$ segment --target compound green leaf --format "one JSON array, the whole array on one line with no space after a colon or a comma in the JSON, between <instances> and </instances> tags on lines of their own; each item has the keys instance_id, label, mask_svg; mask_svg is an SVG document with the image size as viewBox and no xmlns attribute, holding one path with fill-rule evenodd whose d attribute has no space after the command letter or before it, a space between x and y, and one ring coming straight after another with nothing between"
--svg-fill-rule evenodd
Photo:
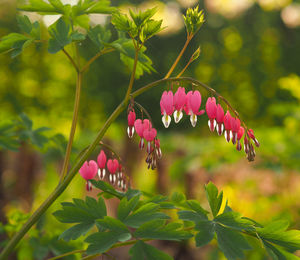
<instances>
[{"instance_id":1,"label":"compound green leaf","mask_svg":"<svg viewBox=\"0 0 300 260\"><path fill-rule=\"evenodd\" d=\"M147 244L142 241L137 241L133 247L131 248L129 252L131 256L131 260L172 260L173 258L165 253L159 250L152 246Z\"/></svg>"},{"instance_id":2,"label":"compound green leaf","mask_svg":"<svg viewBox=\"0 0 300 260\"><path fill-rule=\"evenodd\" d=\"M218 195L218 190L216 186L211 182L210 182L205 186L206 194L212 213L215 218L219 212L220 208L222 204L223 196L223 192L221 191Z\"/></svg>"}]
</instances>

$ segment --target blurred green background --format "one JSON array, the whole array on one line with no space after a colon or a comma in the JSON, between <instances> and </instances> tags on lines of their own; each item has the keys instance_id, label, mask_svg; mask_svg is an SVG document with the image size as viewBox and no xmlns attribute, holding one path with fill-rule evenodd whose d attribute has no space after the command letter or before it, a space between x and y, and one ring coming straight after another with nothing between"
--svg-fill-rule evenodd
<instances>
[{"instance_id":1,"label":"blurred green background","mask_svg":"<svg viewBox=\"0 0 300 260\"><path fill-rule=\"evenodd\" d=\"M203 1L180 0L176 1L112 1L112 4L126 10L134 5L139 8L158 6L157 18L164 19L165 30L147 43L147 54L152 60L157 73L143 76L135 82L134 89L161 78L166 74L185 42L185 33L182 15L187 7L198 5L205 10L206 22L184 55L174 74L180 72L194 51L201 45L201 56L183 75L196 78L214 88L235 107L249 127L253 128L261 144L255 162L249 163L242 152L237 152L234 146L225 142L224 138L211 133L207 126L207 116L199 118L196 128L192 128L187 117L176 126L173 121L167 130L162 126L159 103L161 94L168 86L153 89L136 99L151 113L161 141L163 157L155 171L148 170L145 162L146 152L138 150L138 137L130 141L126 134L126 112L122 114L107 132L104 142L110 144L120 153L127 173L130 177L132 186L148 192L168 194L175 190L184 191L189 198L196 198L205 204L204 186L210 179L223 191L232 209L263 223L272 219L285 218L291 222L293 228L300 228L300 65L299 53L300 35L300 1L284 0L209 0ZM67 139L71 123L76 77L74 69L62 53L51 55L47 53L47 47L45 43L38 48L31 46L13 60L8 54L0 56L0 94L1 100L0 125L17 119L22 111L33 120L33 128L50 127L45 133L46 140L41 145L22 143L18 152L0 149L0 221L0 238L5 238L4 233L13 234L27 217L48 195L58 182L65 144L63 136ZM74 143L73 162L78 152L91 142L104 122L126 93L130 72L121 62L117 53L110 53L96 61L84 76L78 126ZM65 244L54 239L66 228L51 215L60 202L86 196L84 181L77 176L68 188L49 210L39 225L29 233L33 238L25 237L12 259L43 259L56 253L71 250ZM192 243L178 248L172 244L160 243L160 248L170 250L179 259L223 259L215 244L209 245L202 249L195 249ZM18 32L16 7L22 1L0 0L0 38L11 32ZM97 51L89 40L79 46L83 62ZM267 259L262 252L250 252L247 259ZM91 24L104 23L107 17L93 14ZM48 16L43 19L48 25L58 17ZM114 200L108 203L112 215L116 206ZM28 14L31 20L40 20L41 16L34 14ZM208 94L202 90L203 108ZM47 30L43 27L42 38L47 39ZM123 249L113 252L116 256L124 254ZM72 244L81 248L83 243L79 241ZM97 157L98 149L94 154L93 159Z\"/></svg>"}]
</instances>

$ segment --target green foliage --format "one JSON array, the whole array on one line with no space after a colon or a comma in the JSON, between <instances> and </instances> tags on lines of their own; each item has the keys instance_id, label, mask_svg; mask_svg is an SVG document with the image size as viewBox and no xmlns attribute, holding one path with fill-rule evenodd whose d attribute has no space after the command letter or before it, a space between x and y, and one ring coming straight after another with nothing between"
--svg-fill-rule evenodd
<instances>
[{"instance_id":1,"label":"green foliage","mask_svg":"<svg viewBox=\"0 0 300 260\"><path fill-rule=\"evenodd\" d=\"M88 36L95 45L101 50L104 48L105 44L109 44L108 43L111 37L111 32L102 26L98 25L89 29L88 34Z\"/></svg>"},{"instance_id":2,"label":"green foliage","mask_svg":"<svg viewBox=\"0 0 300 260\"><path fill-rule=\"evenodd\" d=\"M110 0L102 0L98 1L90 0L83 0L85 1L80 0L77 5L71 7L71 5L67 4L64 5L60 0L50 0L49 3L42 0L29 0L29 4L27 5L20 6L19 9L24 11L35 12L46 14L62 14L68 17L75 18L73 17L80 16L85 14L98 13L109 14L117 9L110 6Z\"/></svg>"},{"instance_id":3,"label":"green foliage","mask_svg":"<svg viewBox=\"0 0 300 260\"><path fill-rule=\"evenodd\" d=\"M134 40L137 49L141 46L150 38L162 30L161 26L162 20L157 21L150 18L157 12L157 8L147 9L145 12L138 11L140 12L134 12L133 10L129 10L130 14L130 19L126 14L122 14L118 12L113 13L112 18L112 23L115 27L119 31L128 33L130 37Z\"/></svg>"},{"instance_id":4,"label":"green foliage","mask_svg":"<svg viewBox=\"0 0 300 260\"><path fill-rule=\"evenodd\" d=\"M141 192L132 189L125 193L120 193L108 184L102 181L91 180L94 186L101 189L112 196L120 199L116 219L106 216L106 210L102 199L97 202L88 197L86 202L74 198L74 203L63 203L63 209L54 213L58 220L65 223L80 223L66 231L60 236L66 240L75 239L89 230L96 223L99 231L88 236L85 241L89 243L87 254L95 254L107 252L111 248L123 245L118 243L126 242L134 237L137 241L129 241L135 245L129 250L134 260L138 254L146 259L162 259L170 257L142 241L155 239L159 240L182 241L194 237L197 248L203 246L216 239L219 247L228 260L244 258L244 251L252 249L246 237L259 239L271 254L279 259L293 259L293 252L300 249L300 231L294 230L286 231L289 223L281 221L274 222L264 227L253 220L233 211L227 204L224 210L220 212L220 207L222 203L222 194L214 184L210 183L205 187L208 202L211 208L213 219L208 218L208 212L202 208L196 200L187 200L183 194L178 192L173 193L169 201L167 197L159 195L147 200L142 199ZM184 221L184 225L171 218L164 212L164 208L160 206L162 202L168 202L168 209L176 209L179 219Z\"/></svg>"},{"instance_id":5,"label":"green foliage","mask_svg":"<svg viewBox=\"0 0 300 260\"><path fill-rule=\"evenodd\" d=\"M66 23L63 18L59 18L53 25L49 27L49 34L53 37L49 39L48 51L53 54L63 49L64 47L72 42L72 39L70 35L70 28L69 24Z\"/></svg>"},{"instance_id":6,"label":"green foliage","mask_svg":"<svg viewBox=\"0 0 300 260\"><path fill-rule=\"evenodd\" d=\"M218 190L216 186L212 183L211 182L207 184L205 188L206 192L206 194L211 210L214 217L216 217L219 212L220 208L222 204L223 198L223 194L222 190L218 195Z\"/></svg>"},{"instance_id":7,"label":"green foliage","mask_svg":"<svg viewBox=\"0 0 300 260\"><path fill-rule=\"evenodd\" d=\"M129 253L130 253L132 257L131 260L169 260L173 259L172 257L150 245L147 244L142 241L137 241L134 246L130 249Z\"/></svg>"},{"instance_id":8,"label":"green foliage","mask_svg":"<svg viewBox=\"0 0 300 260\"><path fill-rule=\"evenodd\" d=\"M17 33L11 33L3 37L0 42L0 53L2 52L11 51L11 57L14 58L20 54L23 50L25 48L35 41L36 40L40 40L40 26L38 22L31 23L28 17L24 15L25 16L17 16L17 19L18 25L22 32L26 33L26 35L21 34Z\"/></svg>"},{"instance_id":9,"label":"green foliage","mask_svg":"<svg viewBox=\"0 0 300 260\"><path fill-rule=\"evenodd\" d=\"M60 238L64 239L65 241L74 240L85 234L96 224L96 220L98 221L106 215L106 207L104 201L101 197L97 201L90 197L86 197L86 201L78 199L73 199L73 203L68 202L66 203L62 203L62 210L55 211L53 214L60 222L67 223L79 223L65 231L61 234Z\"/></svg>"},{"instance_id":10,"label":"green foliage","mask_svg":"<svg viewBox=\"0 0 300 260\"><path fill-rule=\"evenodd\" d=\"M195 9L190 8L186 11L186 15L184 16L183 14L184 21L188 35L193 36L201 27L205 20L204 19L204 15L203 10L198 11L198 6L194 8Z\"/></svg>"}]
</instances>

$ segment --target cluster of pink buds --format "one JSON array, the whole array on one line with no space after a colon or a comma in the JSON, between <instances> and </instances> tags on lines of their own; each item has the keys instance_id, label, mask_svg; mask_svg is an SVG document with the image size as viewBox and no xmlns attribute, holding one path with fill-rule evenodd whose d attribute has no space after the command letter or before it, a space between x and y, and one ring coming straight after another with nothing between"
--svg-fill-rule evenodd
<instances>
[{"instance_id":1,"label":"cluster of pink buds","mask_svg":"<svg viewBox=\"0 0 300 260\"><path fill-rule=\"evenodd\" d=\"M162 116L162 121L165 127L168 128L171 122L171 117L173 113L175 123L179 122L183 116L183 109L186 114L190 116L190 121L193 127L195 127L197 122L197 116L203 115L204 109L199 111L201 104L201 95L199 91L189 91L186 95L184 87L179 87L175 94L171 91L164 91L161 98L160 103L161 112Z\"/></svg>"},{"instance_id":2,"label":"cluster of pink buds","mask_svg":"<svg viewBox=\"0 0 300 260\"><path fill-rule=\"evenodd\" d=\"M139 146L140 147L138 148L143 149L145 145L146 140L147 142L147 156L146 161L148 165L148 170L151 166L151 170L156 168L157 159L160 159L162 155L160 147L160 142L158 138L157 140L157 130L153 127L152 126L151 122L147 119L136 119L136 114L131 104L128 110L128 127L127 131L129 138L133 138L132 137L135 131L140 138Z\"/></svg>"},{"instance_id":3,"label":"cluster of pink buds","mask_svg":"<svg viewBox=\"0 0 300 260\"><path fill-rule=\"evenodd\" d=\"M86 161L80 169L79 172L82 177L87 181L86 183L86 187L87 191L88 191L92 190L92 186L90 180L94 178L95 177L97 173L100 180L104 180L106 173L106 167L108 171L108 176L109 182L113 185L117 184L119 188L122 188L124 192L126 189L126 177L124 173L123 175L123 168L122 166L117 159L111 159L107 160L106 154L102 149L97 158L97 164L94 160Z\"/></svg>"},{"instance_id":4,"label":"cluster of pink buds","mask_svg":"<svg viewBox=\"0 0 300 260\"><path fill-rule=\"evenodd\" d=\"M216 129L218 135L222 135L224 130L224 135L227 142L231 140L233 144L236 144L236 148L239 152L242 148L240 139L245 135L244 139L244 149L248 159L250 161L254 160L255 155L255 151L253 146L249 140L250 137L258 148L259 147L259 143L255 137L252 129L248 130L248 133L245 133L245 129L241 125L239 118L231 116L230 112L228 110L224 116L224 111L220 104L216 104L216 99L213 97L209 97L206 103L206 112L209 118L208 125L210 130L213 131Z\"/></svg>"}]
</instances>

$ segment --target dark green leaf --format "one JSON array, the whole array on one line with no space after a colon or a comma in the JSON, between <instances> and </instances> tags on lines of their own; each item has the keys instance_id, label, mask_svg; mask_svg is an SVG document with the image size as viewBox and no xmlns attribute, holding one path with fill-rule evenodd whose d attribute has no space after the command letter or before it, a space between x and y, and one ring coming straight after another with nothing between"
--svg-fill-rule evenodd
<instances>
[{"instance_id":1,"label":"dark green leaf","mask_svg":"<svg viewBox=\"0 0 300 260\"><path fill-rule=\"evenodd\" d=\"M106 216L102 219L97 220L97 223L105 229L109 229L111 231L115 232L128 233L129 231L127 227L119 220L108 216Z\"/></svg>"},{"instance_id":2,"label":"dark green leaf","mask_svg":"<svg viewBox=\"0 0 300 260\"><path fill-rule=\"evenodd\" d=\"M103 253L104 252L108 250L113 245L118 242L123 242L128 240L132 237L129 231L125 225L120 221L116 219L109 217L105 217L104 219L98 220L97 219L97 223L103 227L104 229L108 229L108 231L95 233L87 237L85 241L89 243L89 245L87 249L87 254Z\"/></svg>"},{"instance_id":3,"label":"dark green leaf","mask_svg":"<svg viewBox=\"0 0 300 260\"><path fill-rule=\"evenodd\" d=\"M22 16L18 16L16 17L18 25L22 31L28 34L30 34L32 29L32 25L29 19L26 15Z\"/></svg>"},{"instance_id":4,"label":"dark green leaf","mask_svg":"<svg viewBox=\"0 0 300 260\"><path fill-rule=\"evenodd\" d=\"M131 211L133 211L136 207L139 201L139 196L135 196L137 197L134 197L128 201L127 198L128 197L125 197L121 200L119 205L118 208L117 215L119 220L120 219L122 221L127 218Z\"/></svg>"},{"instance_id":5,"label":"dark green leaf","mask_svg":"<svg viewBox=\"0 0 300 260\"><path fill-rule=\"evenodd\" d=\"M205 186L206 194L211 210L214 217L216 217L219 212L222 202L223 198L223 194L222 190L218 195L218 190L216 186L211 182L210 182Z\"/></svg>"},{"instance_id":6,"label":"dark green leaf","mask_svg":"<svg viewBox=\"0 0 300 260\"><path fill-rule=\"evenodd\" d=\"M251 247L243 235L242 235L238 232L222 226L218 224L216 226L216 231L218 244L220 248L223 252L227 259L231 260L238 259L244 259L244 255L243 251L251 249Z\"/></svg>"},{"instance_id":7,"label":"dark green leaf","mask_svg":"<svg viewBox=\"0 0 300 260\"><path fill-rule=\"evenodd\" d=\"M232 212L226 212L221 214L217 216L214 220L215 221L233 229L235 229L241 231L245 230L246 231L256 231L252 222L244 218L242 218L241 214L236 212L230 211Z\"/></svg>"},{"instance_id":8,"label":"dark green leaf","mask_svg":"<svg viewBox=\"0 0 300 260\"><path fill-rule=\"evenodd\" d=\"M60 18L59 20L49 27L49 32L52 38L50 39L49 40L49 44L48 49L49 53L55 53L62 49L67 45L72 42L72 38L69 34L70 30L70 26L65 22L63 18Z\"/></svg>"},{"instance_id":9,"label":"dark green leaf","mask_svg":"<svg viewBox=\"0 0 300 260\"><path fill-rule=\"evenodd\" d=\"M55 211L53 214L60 222L67 223L80 223L72 227L67 230L62 234L60 238L62 238L67 241L71 239L77 239L79 236L84 235L92 228L94 224L106 215L106 209L104 201L102 198L99 198L97 202L95 199L90 197L86 197L86 201L79 199L73 199L73 203L67 202L62 203L62 210Z\"/></svg>"},{"instance_id":10,"label":"dark green leaf","mask_svg":"<svg viewBox=\"0 0 300 260\"><path fill-rule=\"evenodd\" d=\"M127 225L136 228L137 228L146 222L156 219L156 220L161 219L167 219L169 218L165 213L159 212L159 205L152 203L147 203L136 210L130 215L122 221Z\"/></svg>"},{"instance_id":11,"label":"dark green leaf","mask_svg":"<svg viewBox=\"0 0 300 260\"><path fill-rule=\"evenodd\" d=\"M172 260L173 258L165 253L159 250L152 246L147 244L142 241L137 241L133 247L131 248L129 252L132 257L131 256L131 260Z\"/></svg>"},{"instance_id":12,"label":"dark green leaf","mask_svg":"<svg viewBox=\"0 0 300 260\"><path fill-rule=\"evenodd\" d=\"M215 226L213 222L211 221L199 221L198 223L197 221L197 225L196 229L199 231L195 236L196 246L199 247L201 247L209 243L214 237L215 230Z\"/></svg>"},{"instance_id":13,"label":"dark green leaf","mask_svg":"<svg viewBox=\"0 0 300 260\"><path fill-rule=\"evenodd\" d=\"M170 240L180 241L181 240L185 240L191 238L193 235L188 232L183 230L179 230L182 226L182 224L176 223L170 223L166 225L164 220L154 220L149 222L145 223L138 228L134 233L136 237L148 239Z\"/></svg>"},{"instance_id":14,"label":"dark green leaf","mask_svg":"<svg viewBox=\"0 0 300 260\"><path fill-rule=\"evenodd\" d=\"M65 231L60 235L59 239L62 239L66 241L75 240L81 236L86 234L94 225L94 222L84 222L86 223L81 223L73 226Z\"/></svg>"},{"instance_id":15,"label":"dark green leaf","mask_svg":"<svg viewBox=\"0 0 300 260\"><path fill-rule=\"evenodd\" d=\"M105 28L99 25L97 25L89 30L88 32L88 36L91 40L100 50L103 49L105 43L108 43L111 37L111 32Z\"/></svg>"},{"instance_id":16,"label":"dark green leaf","mask_svg":"<svg viewBox=\"0 0 300 260\"><path fill-rule=\"evenodd\" d=\"M125 195L125 194L116 190L109 184L103 181L90 180L92 181L90 182L97 188L120 199L122 199Z\"/></svg>"}]
</instances>

